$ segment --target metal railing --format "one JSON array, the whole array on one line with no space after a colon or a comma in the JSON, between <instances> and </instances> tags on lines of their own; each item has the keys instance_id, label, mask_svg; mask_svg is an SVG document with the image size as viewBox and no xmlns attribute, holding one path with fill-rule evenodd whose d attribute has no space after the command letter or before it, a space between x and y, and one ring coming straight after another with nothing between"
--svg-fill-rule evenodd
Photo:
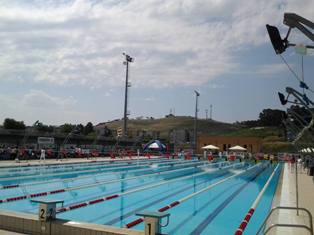
<instances>
[{"instance_id":1,"label":"metal railing","mask_svg":"<svg viewBox=\"0 0 314 235\"><path fill-rule=\"evenodd\" d=\"M270 230L276 227L285 227L298 228L305 229L312 235L313 235L313 226L312 215L310 211L305 208L289 207L283 206L279 206L271 209L267 216L259 228L256 234L256 235L260 234L260 233L270 217L273 213L274 211L283 209L284 210L289 210L304 211L308 214L309 220L309 226L302 224L288 224L280 223L272 224L265 230L263 234L267 234Z\"/></svg>"}]
</instances>

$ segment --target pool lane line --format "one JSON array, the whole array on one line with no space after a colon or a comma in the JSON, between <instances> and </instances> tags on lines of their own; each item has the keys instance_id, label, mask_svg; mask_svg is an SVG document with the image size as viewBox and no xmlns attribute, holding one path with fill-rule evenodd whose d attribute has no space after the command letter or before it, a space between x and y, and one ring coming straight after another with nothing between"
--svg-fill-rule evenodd
<instances>
[{"instance_id":1,"label":"pool lane line","mask_svg":"<svg viewBox=\"0 0 314 235\"><path fill-rule=\"evenodd\" d=\"M0 181L3 181L3 179L10 179L14 177L33 176L40 173L44 173L48 174L53 173L51 174L58 173L65 173L79 171L83 170L104 169L112 168L116 167L135 166L145 165L150 164L148 165L159 164L176 164L180 162L178 161L158 161L150 162L146 161L142 161L140 162L128 162L116 164L112 164L108 163L104 164L90 165L86 164L85 166L75 167L71 167L69 166L65 168L62 167L58 168L45 168L27 171L19 172L4 172L0 173ZM0 185L0 189L2 188Z\"/></svg>"},{"instance_id":2,"label":"pool lane line","mask_svg":"<svg viewBox=\"0 0 314 235\"><path fill-rule=\"evenodd\" d=\"M253 166L252 166L241 172L236 173L231 176L227 177L204 188L203 189L191 194L184 197L167 205L163 207L158 209L158 212L163 212L176 206L202 193L207 191L216 186L227 181L240 175L246 173L252 169L253 169L258 166L260 166L260 164L258 164ZM134 227L136 225L144 221L144 220L141 216L141 218L134 220L126 224L125 227L128 228Z\"/></svg>"},{"instance_id":3,"label":"pool lane line","mask_svg":"<svg viewBox=\"0 0 314 235\"><path fill-rule=\"evenodd\" d=\"M238 228L234 234L237 235L242 235L245 229L254 213L256 208L257 207L270 183L276 172L279 167L279 164L277 164L276 168L275 168L267 181L258 195L252 204L244 218L240 224Z\"/></svg>"},{"instance_id":4,"label":"pool lane line","mask_svg":"<svg viewBox=\"0 0 314 235\"><path fill-rule=\"evenodd\" d=\"M16 172L6 173L0 174L0 180L2 180L4 178L25 177L23 176L35 176L40 173L56 174L59 173L69 173L82 170L102 169L104 169L116 167L121 167L130 166L130 164L126 163L117 165L114 166L109 164L104 165L82 166L74 168L67 167L67 169L62 168L54 169L50 168L38 169L30 171L22 172L14 173ZM139 165L144 165L142 164L141 164Z\"/></svg>"},{"instance_id":5,"label":"pool lane line","mask_svg":"<svg viewBox=\"0 0 314 235\"><path fill-rule=\"evenodd\" d=\"M139 166L128 166L115 168L111 168L97 169L87 170L67 172L62 172L46 174L42 174L22 176L5 178L0 178L0 182L5 181L25 179L29 179L41 177L47 178L48 177L55 176L59 176L75 174L84 173L89 173L103 171L108 171L112 170L111 172L118 169L118 170L121 169L121 170L133 168L143 168L148 166L146 165L141 165Z\"/></svg>"},{"instance_id":6,"label":"pool lane line","mask_svg":"<svg viewBox=\"0 0 314 235\"><path fill-rule=\"evenodd\" d=\"M66 175L82 173L88 173L93 172L104 171L113 170L110 173L116 172L114 170L120 169L138 168L144 168L151 165L152 164L144 164L137 166L137 165L118 167L114 167L110 168L86 170L70 172L60 172L53 174L41 174L40 176L42 177ZM29 175L25 176L13 177L4 178L0 178L0 182L5 181L24 179L35 178L39 176L37 175ZM168 163L168 165L176 164L180 164L178 163ZM161 165L160 163L159 165ZM117 172L119 172L118 170Z\"/></svg>"},{"instance_id":7,"label":"pool lane line","mask_svg":"<svg viewBox=\"0 0 314 235\"><path fill-rule=\"evenodd\" d=\"M27 183L18 184L10 185L4 185L2 189L9 189L14 188L40 184L59 183L57 182L63 183L78 180L76 179L80 179L91 178L91 175L89 173L88 175L78 176L70 178L63 179L47 180L37 182ZM136 170L132 170L113 172L108 172L100 173L92 175L93 177L96 176L96 177L100 176L104 176L110 174L120 175L125 173L125 172L129 174L130 173L135 173L143 171L149 171L146 169L134 169ZM177 163L173 166L173 165L166 166L155 168L156 169L167 169L173 167L186 166L189 165L199 165L204 164L199 162L188 163L185 162L181 163ZM151 171L155 170L151 168L150 171ZM209 164L207 163L205 163L205 164ZM164 171L159 171L162 172Z\"/></svg>"},{"instance_id":8,"label":"pool lane line","mask_svg":"<svg viewBox=\"0 0 314 235\"><path fill-rule=\"evenodd\" d=\"M138 184L139 185L128 186L123 190L128 190L138 188L140 185ZM94 197L93 197L89 199L88 198L89 195L84 196L84 198L87 198L83 200L81 198L81 201L86 201L93 200L95 197L96 196L92 194ZM68 200L70 201L64 206L70 206L76 203L77 202L72 202L72 200ZM122 192L120 188L119 190L111 191L110 195L111 194L115 194L121 192ZM154 182L153 181L151 182L141 183L141 187L142 186L149 185ZM193 172L188 173L187 171L185 174L181 175L181 176L185 176L192 173ZM169 181L169 179L173 179L179 177L179 176L175 176L177 177L171 177L167 178ZM97 199L97 194L96 197ZM194 173L196 173L195 171ZM211 173L210 171L209 173ZM156 183L156 180L155 181ZM100 195L101 197L101 194Z\"/></svg>"},{"instance_id":9,"label":"pool lane line","mask_svg":"<svg viewBox=\"0 0 314 235\"><path fill-rule=\"evenodd\" d=\"M180 159L174 159L158 158L150 159L142 158L136 159L138 158L134 159L128 159L117 161L109 160L89 161L76 163L78 162L68 163L58 163L39 165L31 165L12 167L7 167L3 166L3 167L0 166L1 171L2 170L6 170L6 172L24 172L33 169L54 169L72 167L82 166L88 164L95 165L93 166L102 165L108 165L112 164L116 165L126 163L137 163L137 161L139 161L144 162L144 161L148 162L163 161L161 162L172 161L180 161Z\"/></svg>"},{"instance_id":10,"label":"pool lane line","mask_svg":"<svg viewBox=\"0 0 314 235\"><path fill-rule=\"evenodd\" d=\"M207 174L214 172L214 171L210 172L203 172L177 178L149 185L141 187L138 187L134 189L120 193L107 196L106 196L89 201L87 201L79 203L65 207L58 208L55 213L60 213L71 210L102 202L110 200L116 198L126 195L134 193L156 187L166 184L169 184L178 181ZM228 166L221 169L231 168L230 167L235 166L233 165L232 165L232 166ZM237 163L236 165L239 164L243 164L241 163Z\"/></svg>"},{"instance_id":11,"label":"pool lane line","mask_svg":"<svg viewBox=\"0 0 314 235\"><path fill-rule=\"evenodd\" d=\"M116 159L112 159L108 158L108 159L91 160L83 162L53 162L45 164L44 165L49 166L47 165L54 166L71 165L88 163L107 162L109 163L116 162L130 161L145 160L165 159L169 159L164 157L160 157L154 156L149 158L144 156L140 156L140 157L138 160L137 157L132 159L128 158ZM27 163L29 164L25 165L17 165L0 166L0 169L6 168L7 169L11 168L12 169L18 168L37 167L42 165L44 164L37 162L36 162L33 164L31 164L27 162L20 162L20 164ZM74 158L67 158L66 161L73 159L76 159ZM86 157L84 158L80 158L82 159L86 159ZM46 159L49 160L54 160L52 159Z\"/></svg>"},{"instance_id":12,"label":"pool lane line","mask_svg":"<svg viewBox=\"0 0 314 235\"><path fill-rule=\"evenodd\" d=\"M111 164L96 165L88 166L88 165L75 168L74 167L66 169L61 168L57 169L53 169L49 168L45 169L40 169L28 172L11 173L6 173L0 174L0 180L8 178L8 179L12 179L15 178L11 176L17 175L16 177L30 176L34 176L39 173L48 173L52 174L65 173L70 173L79 170L83 170L102 169L117 168L121 167L121 168L129 166L132 167L144 166L149 165L157 164L161 165L166 164L176 164L179 162L177 161L164 161L160 162L160 161L151 162L143 161L144 162L132 163L127 163L111 165ZM194 163L197 160L193 160ZM8 177L3 177L3 176L7 176Z\"/></svg>"},{"instance_id":13,"label":"pool lane line","mask_svg":"<svg viewBox=\"0 0 314 235\"><path fill-rule=\"evenodd\" d=\"M216 207L216 209L205 218L190 234L191 235L196 235L201 234L206 227L214 220L219 213L221 213L224 208L235 198L253 181L268 168L266 166L259 171L255 172L255 174L246 182L239 188L234 192L226 199L220 204Z\"/></svg>"},{"instance_id":14,"label":"pool lane line","mask_svg":"<svg viewBox=\"0 0 314 235\"><path fill-rule=\"evenodd\" d=\"M169 192L173 191L173 189L171 188L166 188L166 190L162 191L159 192L159 194L147 195L149 196L142 198L141 196L140 200L136 201L135 202L124 207L123 208L123 209L127 209L133 206L135 206L144 201L154 199L154 198ZM120 211L122 209L117 209L110 211L105 214L102 215L95 218L88 222L93 222L93 220L98 220L108 216L112 214ZM195 185L204 183L208 181L209 180L204 180ZM189 187L185 187L185 189L186 189L192 186L187 186ZM183 187L186 185L182 185L179 187ZM167 197L171 196L169 195L169 193ZM125 215L122 217L125 218ZM106 224L108 223L104 223L102 224ZM139 210L139 208L136 209ZM229 173L224 173L227 174Z\"/></svg>"},{"instance_id":15,"label":"pool lane line","mask_svg":"<svg viewBox=\"0 0 314 235\"><path fill-rule=\"evenodd\" d=\"M133 215L134 215L135 212L141 211L150 207L169 198L170 197L178 195L178 194L188 190L205 183L210 181L214 179L208 179L197 183L194 186L192 182L191 185L176 191L161 198L156 199L156 200L139 207L128 212L122 216L112 219L109 221L102 224L108 225L112 225L117 222L119 222L120 219L125 219ZM218 175L216 178L222 177L226 175L230 175L230 171L229 173L224 172L220 172L223 174ZM110 214L105 214L107 215L101 216L104 217ZM134 204L130 205L128 206L133 206ZM148 198L144 199L147 200L147 199ZM169 189L172 190L174 189ZM124 209L126 208L125 206Z\"/></svg>"},{"instance_id":16,"label":"pool lane line","mask_svg":"<svg viewBox=\"0 0 314 235\"><path fill-rule=\"evenodd\" d=\"M131 180L143 178L151 176L158 175L171 174L171 173L183 171L190 170L198 168L202 168L210 166L216 165L219 163L212 163L214 164L209 164L205 165L185 168L167 171L148 174L137 176L130 177L122 179L108 180L99 181L99 182L91 184L87 184L78 186L71 187L59 189L57 189L50 191L35 193L30 194L26 195L12 197L0 200L0 203L5 203L15 201L23 200L31 198L46 196L53 194L62 193L76 190L89 188L98 186L106 184L114 183Z\"/></svg>"},{"instance_id":17,"label":"pool lane line","mask_svg":"<svg viewBox=\"0 0 314 235\"><path fill-rule=\"evenodd\" d=\"M62 171L66 172L81 169L96 168L100 168L124 166L136 165L151 164L158 164L177 163L182 161L176 160L163 160L157 159L155 160L143 160L136 162L126 161L119 163L115 164L107 162L104 162L97 164L88 165L87 163L83 164L81 164L78 166L73 166L69 165L65 167L64 166L54 167L47 167L32 169L21 171L11 171L1 172L0 175L0 179L3 178L10 178L12 175L17 174L20 176L27 175L33 175L44 171L45 172L54 172L52 171L58 172ZM2 177L5 176L8 175L8 177ZM197 160L192 160L195 161Z\"/></svg>"},{"instance_id":18,"label":"pool lane line","mask_svg":"<svg viewBox=\"0 0 314 235\"><path fill-rule=\"evenodd\" d=\"M83 170L77 171L77 169L72 169L72 171L66 170L68 171L54 172L56 173L50 172L49 173L45 175L51 176L55 175L72 174L79 172L79 173L84 172L92 172L100 170L104 171L109 169L110 170L130 168L137 168L153 165L158 163L154 162L155 163L148 162L143 162L139 164L131 164L115 165L117 166L111 165L106 165L106 167L93 166L92 168L97 168L95 169L89 169L86 166L87 170ZM20 176L14 177L0 177L0 182L3 181L13 180L21 178L30 178L35 177L40 173L47 173L47 172L47 171L42 171L44 172L32 172L32 174L18 175ZM182 164L182 162L180 161L170 161L168 162L162 162L157 164L160 165L167 165L178 164ZM198 162L195 160L191 161L194 162Z\"/></svg>"},{"instance_id":19,"label":"pool lane line","mask_svg":"<svg viewBox=\"0 0 314 235\"><path fill-rule=\"evenodd\" d=\"M225 190L218 193L208 201L202 205L200 205L200 208L195 210L191 215L189 215L172 229L168 232L168 234L172 234L174 233L184 225L190 220L198 213L204 211L202 210L206 210L207 206L216 201L216 200L221 198L225 193L230 193L227 191L232 190L234 190L233 187L237 187L243 183L243 182L235 184L234 184L225 189Z\"/></svg>"},{"instance_id":20,"label":"pool lane line","mask_svg":"<svg viewBox=\"0 0 314 235\"><path fill-rule=\"evenodd\" d=\"M89 175L78 176L70 178L63 179L47 180L36 182L28 183L16 184L10 185L6 185L2 186L1 190L6 189L15 188L19 187L35 185L42 184L46 184L59 182L62 183L79 179L89 178L92 176L88 174ZM152 171L156 169L165 169L170 167L174 167L190 165L199 165L203 164L203 165L207 164L208 166L208 162L177 162L179 163L171 164L168 166L164 166L153 169L154 168L149 169ZM147 169L134 169L136 170L132 170L113 172L108 172L100 173L92 175L93 176L104 176L110 174L114 174L119 175L124 173L125 172L130 173L134 173L143 171L147 171Z\"/></svg>"}]
</instances>

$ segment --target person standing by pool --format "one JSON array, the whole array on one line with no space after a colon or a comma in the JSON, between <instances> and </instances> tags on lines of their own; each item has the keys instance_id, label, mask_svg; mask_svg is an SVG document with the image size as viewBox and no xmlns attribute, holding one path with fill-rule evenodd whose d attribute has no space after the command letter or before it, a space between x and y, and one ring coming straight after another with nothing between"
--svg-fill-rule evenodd
<instances>
[{"instance_id":1,"label":"person standing by pool","mask_svg":"<svg viewBox=\"0 0 314 235\"><path fill-rule=\"evenodd\" d=\"M45 160L45 149L41 149L40 162L43 160L44 162Z\"/></svg>"}]
</instances>

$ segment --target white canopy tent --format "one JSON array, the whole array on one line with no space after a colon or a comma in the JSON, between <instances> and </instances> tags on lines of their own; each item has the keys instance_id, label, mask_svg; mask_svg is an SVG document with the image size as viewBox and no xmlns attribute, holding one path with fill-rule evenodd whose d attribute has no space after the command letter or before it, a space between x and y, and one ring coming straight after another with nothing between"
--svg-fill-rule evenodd
<instances>
[{"instance_id":1,"label":"white canopy tent","mask_svg":"<svg viewBox=\"0 0 314 235\"><path fill-rule=\"evenodd\" d=\"M219 148L219 147L212 145L209 145L202 147L202 149L207 150L218 150Z\"/></svg>"},{"instance_id":2,"label":"white canopy tent","mask_svg":"<svg viewBox=\"0 0 314 235\"><path fill-rule=\"evenodd\" d=\"M247 149L238 145L237 145L235 146L234 146L230 148L229 149L229 150L236 151L246 151Z\"/></svg>"}]
</instances>

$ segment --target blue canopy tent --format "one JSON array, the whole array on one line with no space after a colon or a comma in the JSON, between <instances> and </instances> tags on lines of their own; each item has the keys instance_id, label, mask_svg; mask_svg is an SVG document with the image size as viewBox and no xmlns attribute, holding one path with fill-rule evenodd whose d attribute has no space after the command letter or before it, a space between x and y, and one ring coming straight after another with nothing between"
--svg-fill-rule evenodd
<instances>
[{"instance_id":1,"label":"blue canopy tent","mask_svg":"<svg viewBox=\"0 0 314 235\"><path fill-rule=\"evenodd\" d=\"M158 140L153 140L149 142L144 146L143 150L145 151L152 150L158 151L162 151L162 152L166 150L166 146L163 144Z\"/></svg>"}]
</instances>

